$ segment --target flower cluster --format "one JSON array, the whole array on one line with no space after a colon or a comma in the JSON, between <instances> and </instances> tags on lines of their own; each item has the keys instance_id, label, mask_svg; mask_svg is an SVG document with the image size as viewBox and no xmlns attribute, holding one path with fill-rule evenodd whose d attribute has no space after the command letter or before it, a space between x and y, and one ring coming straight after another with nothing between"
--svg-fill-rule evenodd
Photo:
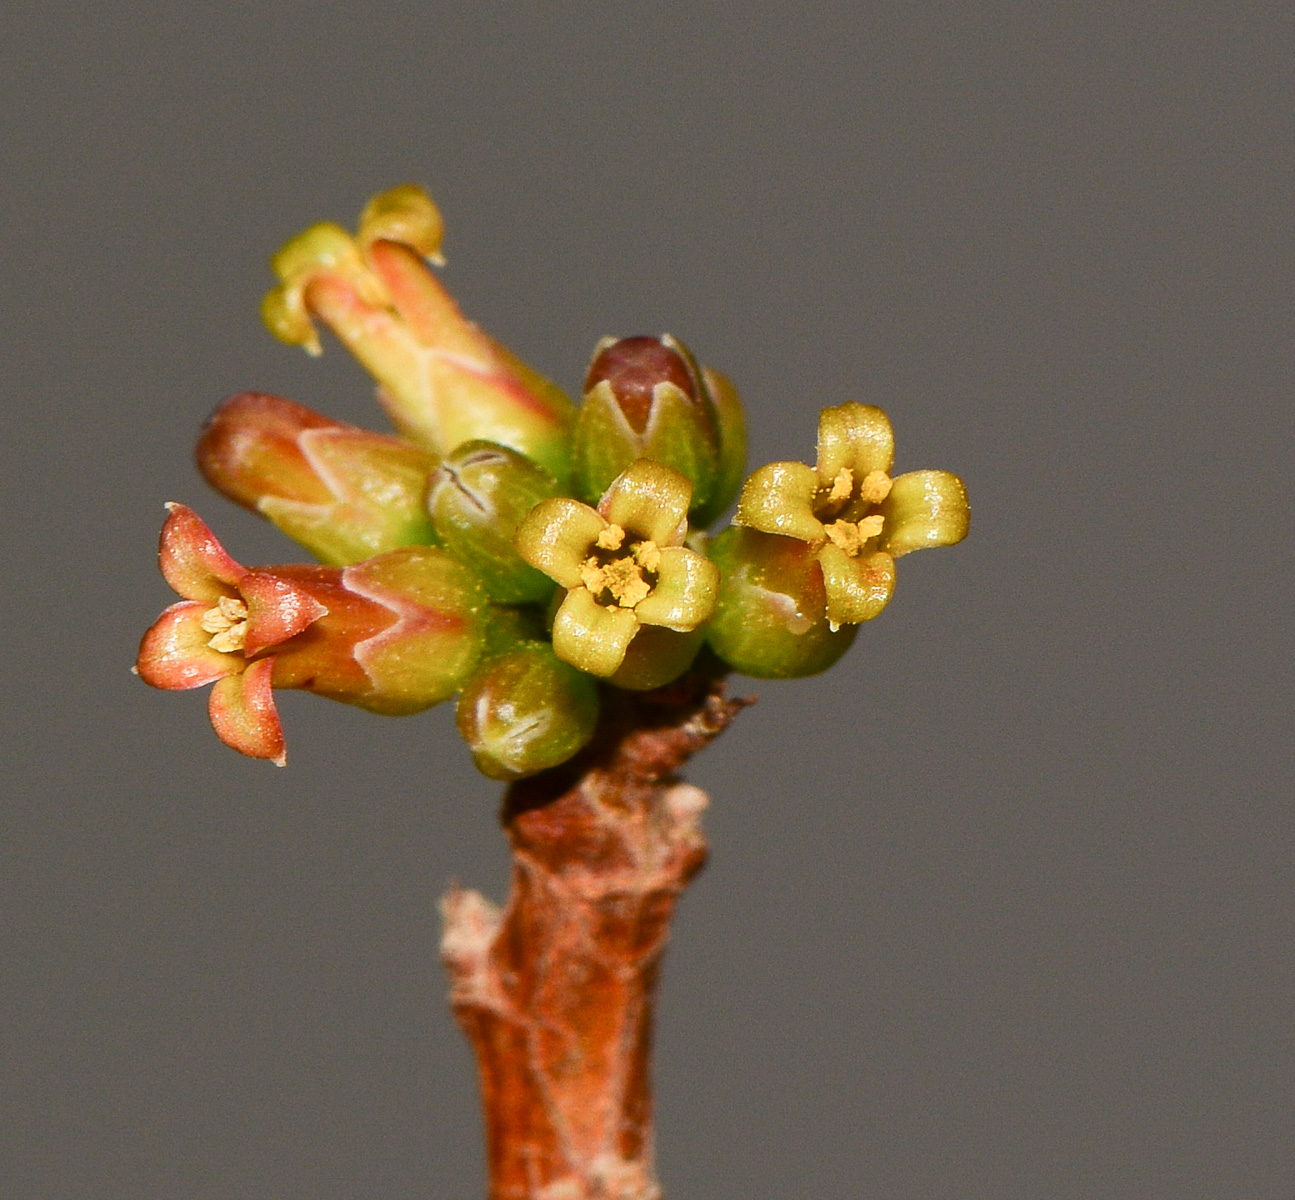
<instances>
[{"instance_id":1,"label":"flower cluster","mask_svg":"<svg viewBox=\"0 0 1295 1200\"><path fill-rule=\"evenodd\" d=\"M182 689L213 684L208 711L219 738L247 755L284 762L284 740L271 689L298 688L390 715L416 712L458 695L458 727L482 772L513 779L564 763L592 738L607 687L647 691L673 682L709 647L714 667L772 679L810 675L831 666L892 597L896 557L965 537L969 511L962 481L943 471L916 471L892 477L892 427L881 409L852 403L821 411L816 465L767 463L743 482L746 446L743 408L733 384L672 337L604 338L594 350L579 405L464 318L428 264L440 264L442 218L423 190L404 184L369 201L354 234L327 222L292 238L272 261L278 280L261 308L271 332L318 355L318 322L329 328L372 374L397 434L380 434L340 423L280 397L247 392L225 401L197 442L198 466L216 491L271 520L323 564L245 568L232 559L193 510L173 503L162 531L162 575L181 597L145 634L135 669L155 688ZM734 523L712 538L706 531L737 499Z\"/></svg>"}]
</instances>

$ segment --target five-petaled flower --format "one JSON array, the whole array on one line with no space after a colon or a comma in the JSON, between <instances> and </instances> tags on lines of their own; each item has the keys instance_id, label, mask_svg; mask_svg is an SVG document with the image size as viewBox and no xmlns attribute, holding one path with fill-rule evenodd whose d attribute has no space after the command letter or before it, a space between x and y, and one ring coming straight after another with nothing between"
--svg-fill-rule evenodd
<instances>
[{"instance_id":1,"label":"five-petaled flower","mask_svg":"<svg viewBox=\"0 0 1295 1200\"><path fill-rule=\"evenodd\" d=\"M612 678L621 667L632 642L645 626L689 634L710 617L716 602L720 574L713 563L684 546L692 487L686 476L658 462L640 458L611 483L596 509L567 497L555 497L537 504L520 525L514 542L521 556L567 590L554 619L552 638L557 657L593 675Z\"/></svg>"},{"instance_id":2,"label":"five-petaled flower","mask_svg":"<svg viewBox=\"0 0 1295 1200\"><path fill-rule=\"evenodd\" d=\"M815 549L826 591L826 616L833 628L869 620L880 613L893 594L896 558L915 550L956 543L966 536L970 513L964 486L959 477L945 471L923 470L890 477L894 451L893 432L887 415L879 408L852 403L821 410L816 469L797 462L770 463L754 472L745 484L734 521L740 525L801 540Z\"/></svg>"},{"instance_id":3,"label":"five-petaled flower","mask_svg":"<svg viewBox=\"0 0 1295 1200\"><path fill-rule=\"evenodd\" d=\"M146 682L169 691L214 684L208 707L214 730L226 744L252 757L285 762L284 738L271 687L299 688L391 715L415 712L449 698L460 687L480 657L485 596L474 576L443 549L425 546L401 548L345 568L299 565L247 569L233 560L197 514L182 504L169 504L158 557L164 578L184 598L165 611L143 637L135 669Z\"/></svg>"}]
</instances>

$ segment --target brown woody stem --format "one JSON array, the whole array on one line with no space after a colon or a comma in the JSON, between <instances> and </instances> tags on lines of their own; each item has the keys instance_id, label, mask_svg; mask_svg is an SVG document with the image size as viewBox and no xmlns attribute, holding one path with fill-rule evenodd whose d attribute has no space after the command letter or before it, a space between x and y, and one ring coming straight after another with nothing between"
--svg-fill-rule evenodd
<instances>
[{"instance_id":1,"label":"brown woody stem","mask_svg":"<svg viewBox=\"0 0 1295 1200\"><path fill-rule=\"evenodd\" d=\"M455 888L444 900L443 958L450 976L452 1009L477 1054L485 1111L490 1200L660 1200L654 1171L650 1066L653 1012L660 964L675 899L704 863L708 851L698 823L706 793L677 779L678 769L725 728L746 701L726 699L722 682L698 673L654 693L612 695L594 743L571 764L510 786L502 817L513 851L512 893L502 914L477 892Z\"/></svg>"}]
</instances>

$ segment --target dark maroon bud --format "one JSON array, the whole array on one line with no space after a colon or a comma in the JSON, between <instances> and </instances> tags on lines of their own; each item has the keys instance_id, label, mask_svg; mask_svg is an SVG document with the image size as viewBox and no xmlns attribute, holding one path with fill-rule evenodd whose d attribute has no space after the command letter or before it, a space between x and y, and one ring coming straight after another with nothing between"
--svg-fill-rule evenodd
<instances>
[{"instance_id":1,"label":"dark maroon bud","mask_svg":"<svg viewBox=\"0 0 1295 1200\"><path fill-rule=\"evenodd\" d=\"M640 435L646 431L657 383L673 383L693 402L697 402L700 391L694 367L686 353L674 339L667 336L636 336L612 341L597 353L590 365L584 387L585 394L606 379L620 407L632 429Z\"/></svg>"}]
</instances>

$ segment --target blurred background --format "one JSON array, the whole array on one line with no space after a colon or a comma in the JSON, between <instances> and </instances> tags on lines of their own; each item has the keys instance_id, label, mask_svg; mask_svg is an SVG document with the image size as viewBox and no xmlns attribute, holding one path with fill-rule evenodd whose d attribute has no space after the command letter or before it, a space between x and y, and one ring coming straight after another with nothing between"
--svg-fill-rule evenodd
<instances>
[{"instance_id":1,"label":"blurred background","mask_svg":"<svg viewBox=\"0 0 1295 1200\"><path fill-rule=\"evenodd\" d=\"M446 281L471 317L572 391L599 335L670 331L736 380L750 407L753 462L812 458L817 409L853 399L885 406L897 427L897 469L946 468L967 480L975 514L968 542L901 561L896 599L828 676L740 687L761 700L688 774L711 793L712 863L681 904L666 970L658 1039L659 1168L672 1200L1289 1198L1295 1191L1291 600L1293 11L1285 5L952 3L327 4L12 3L0 56L0 341L3 345L3 793L0 809L0 1193L25 1200L412 1200L480 1195L483 1173L473 1062L445 1007L436 900L455 878L501 900L507 880L496 785L475 774L446 708L395 721L290 692L280 698L292 761L282 772L224 749L207 726L204 693L154 693L128 673L141 632L173 598L154 565L163 500L193 503L242 562L292 561L293 544L207 490L190 459L196 431L217 401L244 388L280 393L340 419L385 428L366 378L334 342L317 362L272 340L256 315L273 249L315 219L352 223L369 194L408 179L427 184L448 220Z\"/></svg>"}]
</instances>

